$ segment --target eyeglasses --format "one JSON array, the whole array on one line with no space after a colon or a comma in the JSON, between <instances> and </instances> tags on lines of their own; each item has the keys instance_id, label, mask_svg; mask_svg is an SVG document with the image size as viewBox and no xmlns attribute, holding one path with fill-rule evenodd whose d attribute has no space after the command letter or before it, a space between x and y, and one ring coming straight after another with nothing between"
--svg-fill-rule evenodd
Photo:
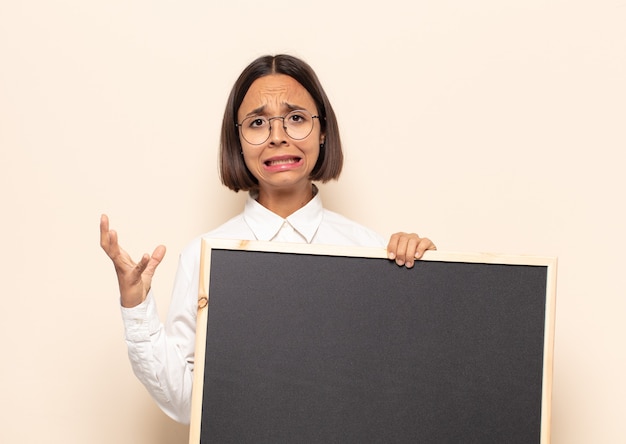
<instances>
[{"instance_id":1,"label":"eyeglasses","mask_svg":"<svg viewBox=\"0 0 626 444\"><path fill-rule=\"evenodd\" d=\"M240 123L235 123L236 127L240 128L242 137L252 145L261 145L269 139L272 129L272 120L281 119L283 128L289 138L296 140L300 140L304 139L312 132L314 124L314 119L320 119L318 115L313 116L311 113L305 110L294 110L283 116L268 117L260 116L249 116Z\"/></svg>"}]
</instances>

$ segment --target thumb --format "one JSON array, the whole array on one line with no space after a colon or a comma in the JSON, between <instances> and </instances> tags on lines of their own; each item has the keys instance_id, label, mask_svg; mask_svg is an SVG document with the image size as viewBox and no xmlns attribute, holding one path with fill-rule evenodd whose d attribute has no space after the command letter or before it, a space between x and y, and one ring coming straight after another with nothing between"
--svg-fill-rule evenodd
<instances>
[{"instance_id":1,"label":"thumb","mask_svg":"<svg viewBox=\"0 0 626 444\"><path fill-rule=\"evenodd\" d=\"M151 256L146 267L145 272L152 276L154 273L158 265L160 264L164 257L166 252L166 248L163 244L156 247Z\"/></svg>"}]
</instances>

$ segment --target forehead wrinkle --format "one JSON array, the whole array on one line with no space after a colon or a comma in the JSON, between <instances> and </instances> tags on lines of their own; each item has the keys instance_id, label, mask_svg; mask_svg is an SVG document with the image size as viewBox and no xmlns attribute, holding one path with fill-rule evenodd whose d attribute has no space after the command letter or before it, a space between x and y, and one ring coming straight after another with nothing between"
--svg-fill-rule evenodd
<instances>
[{"instance_id":1,"label":"forehead wrinkle","mask_svg":"<svg viewBox=\"0 0 626 444\"><path fill-rule=\"evenodd\" d=\"M281 110L289 111L290 112L296 110L306 110L306 107L286 102L282 102L281 105ZM263 114L267 105L263 105L261 106L250 111L250 112L246 114L246 118L247 116Z\"/></svg>"},{"instance_id":2,"label":"forehead wrinkle","mask_svg":"<svg viewBox=\"0 0 626 444\"><path fill-rule=\"evenodd\" d=\"M273 82L264 82L260 85L253 85L246 95L242 104L246 107L251 106L255 106L255 108L245 114L245 118L252 115L268 115L271 113L279 113L292 111L296 109L305 109L311 112L316 112L316 107L314 102L306 90L298 83L290 77L288 82L283 81L279 83ZM311 102L308 107L301 104ZM244 111L241 106L239 111ZM293 101L301 103L297 104ZM312 105L313 109L310 109Z\"/></svg>"}]
</instances>

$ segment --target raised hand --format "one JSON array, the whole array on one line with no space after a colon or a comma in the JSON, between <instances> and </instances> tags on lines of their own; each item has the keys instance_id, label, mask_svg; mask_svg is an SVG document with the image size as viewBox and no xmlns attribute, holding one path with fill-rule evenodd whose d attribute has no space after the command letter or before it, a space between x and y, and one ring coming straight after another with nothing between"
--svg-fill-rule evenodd
<instances>
[{"instance_id":1,"label":"raised hand","mask_svg":"<svg viewBox=\"0 0 626 444\"><path fill-rule=\"evenodd\" d=\"M128 253L119 246L117 232L109 229L109 220L107 215L103 214L100 221L100 244L102 248L113 262L117 276L120 291L121 303L123 307L133 307L144 301L149 291L155 270L162 260L167 249L162 245L157 246L151 256L145 253L137 264L134 262Z\"/></svg>"}]
</instances>

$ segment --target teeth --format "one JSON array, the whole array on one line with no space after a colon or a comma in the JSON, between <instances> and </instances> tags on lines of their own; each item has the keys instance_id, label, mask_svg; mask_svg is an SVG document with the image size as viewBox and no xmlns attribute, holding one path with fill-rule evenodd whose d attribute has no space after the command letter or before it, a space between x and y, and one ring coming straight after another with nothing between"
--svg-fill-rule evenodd
<instances>
[{"instance_id":1,"label":"teeth","mask_svg":"<svg viewBox=\"0 0 626 444\"><path fill-rule=\"evenodd\" d=\"M299 160L298 159L292 158L288 159L286 159L274 160L266 162L269 165L273 165L288 164L295 163Z\"/></svg>"}]
</instances>

